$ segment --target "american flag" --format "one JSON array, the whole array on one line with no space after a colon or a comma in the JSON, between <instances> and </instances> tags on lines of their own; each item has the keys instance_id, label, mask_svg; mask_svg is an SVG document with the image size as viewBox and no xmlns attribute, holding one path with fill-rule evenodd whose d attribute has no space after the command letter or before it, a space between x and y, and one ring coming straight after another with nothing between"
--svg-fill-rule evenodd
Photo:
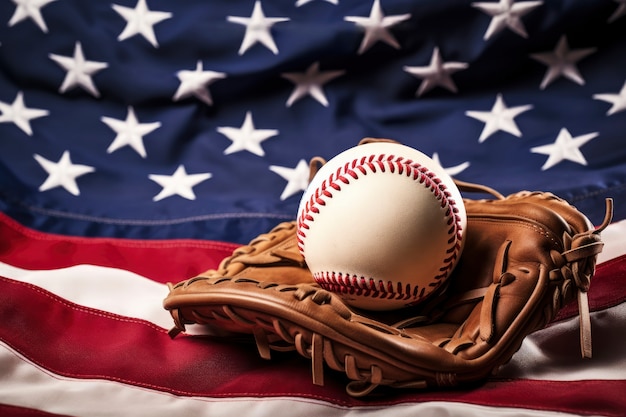
<instances>
[{"instance_id":1,"label":"american flag","mask_svg":"<svg viewBox=\"0 0 626 417\"><path fill-rule=\"evenodd\" d=\"M4 0L0 2L0 370L0 415L171 415L370 414L384 409L399 415L433 412L443 407L452 415L520 414L625 415L626 359L624 355L626 272L626 0L569 1L244 0L237 1L93 0ZM392 138L430 155L457 179L485 184L506 194L522 190L551 191L575 205L597 225L603 220L605 197L615 199L615 218L604 234L607 243L590 294L594 319L594 360L577 359L575 310L566 308L556 323L530 337L502 374L471 390L421 393L395 392L363 402L346 396L341 374L321 388L311 385L307 361L287 354L270 363L257 358L253 346L187 338L168 340L166 332L173 322L161 306L168 280L177 282L214 266L230 251L280 222L295 218L299 199L308 182L308 161L315 156L330 158L365 137Z\"/></svg>"}]
</instances>

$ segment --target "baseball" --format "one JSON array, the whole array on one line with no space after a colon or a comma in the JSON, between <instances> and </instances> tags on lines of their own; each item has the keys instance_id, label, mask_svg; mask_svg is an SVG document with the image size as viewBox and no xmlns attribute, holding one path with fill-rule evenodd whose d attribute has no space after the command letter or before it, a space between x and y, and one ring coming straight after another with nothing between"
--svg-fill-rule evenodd
<instances>
[{"instance_id":1,"label":"baseball","mask_svg":"<svg viewBox=\"0 0 626 417\"><path fill-rule=\"evenodd\" d=\"M322 166L311 181L300 202L297 217L297 234L298 246L317 283L323 288L339 295L351 306L368 310L392 310L417 304L445 282L459 259L463 247L466 222L466 214L461 194L451 178L440 165L424 154L408 146L390 142L374 142L353 147L339 154Z\"/></svg>"}]
</instances>

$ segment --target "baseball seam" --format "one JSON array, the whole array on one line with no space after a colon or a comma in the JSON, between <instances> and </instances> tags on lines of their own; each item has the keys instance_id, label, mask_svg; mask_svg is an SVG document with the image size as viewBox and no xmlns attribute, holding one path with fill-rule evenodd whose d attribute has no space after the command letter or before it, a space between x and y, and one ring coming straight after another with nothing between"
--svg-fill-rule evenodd
<instances>
[{"instance_id":1,"label":"baseball seam","mask_svg":"<svg viewBox=\"0 0 626 417\"><path fill-rule=\"evenodd\" d=\"M324 289L333 292L351 295L398 300L408 300L415 301L421 299L424 295L426 288L414 285L397 282L378 280L374 278L332 271L323 271L313 274L315 281ZM429 287L435 287L439 285L439 281L429 283Z\"/></svg>"},{"instance_id":2,"label":"baseball seam","mask_svg":"<svg viewBox=\"0 0 626 417\"><path fill-rule=\"evenodd\" d=\"M334 192L341 191L341 187L359 179L369 173L384 172L388 170L392 173L409 177L430 190L441 205L447 220L449 239L445 257L437 275L433 277L434 281L428 285L435 288L450 273L461 251L462 231L461 218L456 204L444 182L436 174L417 162L400 156L381 154L372 154L347 162L329 175L314 191L306 202L297 220L297 244L300 252L304 257L304 246L307 232L314 221L314 217L333 197ZM360 295L377 298L418 301L424 295L425 289L414 285L401 283L343 273L339 271L325 271L314 274L314 278L324 289L347 294Z\"/></svg>"}]
</instances>

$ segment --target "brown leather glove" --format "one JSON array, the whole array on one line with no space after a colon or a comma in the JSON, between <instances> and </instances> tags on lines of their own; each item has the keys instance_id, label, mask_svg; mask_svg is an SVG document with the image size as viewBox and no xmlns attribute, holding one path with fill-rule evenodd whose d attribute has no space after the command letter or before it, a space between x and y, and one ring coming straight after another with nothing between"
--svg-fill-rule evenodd
<instances>
[{"instance_id":1,"label":"brown leather glove","mask_svg":"<svg viewBox=\"0 0 626 417\"><path fill-rule=\"evenodd\" d=\"M295 223L283 223L267 234L260 236L225 260L219 268L171 286L163 306L172 313L175 324L172 336L185 329L186 324L199 323L221 330L254 335L260 356L269 359L271 350L294 350L312 361L313 384L323 384L324 367L345 373L351 381L346 390L353 396L367 395L377 386L416 388L453 386L483 380L508 361L519 348L525 336L549 323L564 304L578 297L581 321L581 344L583 356L591 356L590 322L586 296L595 267L596 257L603 247L599 233L610 221L613 205L607 199L607 215L602 225L595 230L586 217L565 201L549 193L521 192L505 197L485 187L457 183L462 191L491 191L494 200L464 200L468 218L465 247L459 263L443 288L420 305L392 312L370 312L351 308L338 296L320 288L314 281L297 249Z\"/></svg>"}]
</instances>

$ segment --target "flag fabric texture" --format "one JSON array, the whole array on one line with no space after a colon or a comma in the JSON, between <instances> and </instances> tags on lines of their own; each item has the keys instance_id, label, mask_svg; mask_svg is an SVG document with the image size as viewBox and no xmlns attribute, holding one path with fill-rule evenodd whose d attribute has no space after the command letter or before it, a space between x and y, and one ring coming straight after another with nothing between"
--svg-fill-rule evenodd
<instances>
[{"instance_id":1,"label":"flag fabric texture","mask_svg":"<svg viewBox=\"0 0 626 417\"><path fill-rule=\"evenodd\" d=\"M621 416L626 408L626 358L623 347L626 330L626 251L624 247L625 222L613 223L604 233L607 246L589 292L592 319L593 359L580 358L577 309L569 304L550 327L529 335L510 363L486 383L461 389L425 391L382 390L365 399L354 399L345 392L346 377L342 373L327 374L323 388L312 384L310 362L294 353L275 354L270 362L259 357L253 340L232 341L205 337L199 329L189 329L193 336L168 337L173 320L160 305L168 290L165 284L172 276L189 277L212 266L233 249L233 244L193 240L143 240L73 237L43 233L25 227L6 216L0 217L0 314L0 416L80 416L141 415L152 416L305 415L352 416L390 415L467 416Z\"/></svg>"},{"instance_id":2,"label":"flag fabric texture","mask_svg":"<svg viewBox=\"0 0 626 417\"><path fill-rule=\"evenodd\" d=\"M0 8L0 415L32 416L165 415L375 415L581 415L626 416L626 303L626 0L571 1L495 0L484 1L324 0L167 1L163 0L4 0ZM578 357L576 309L569 305L550 326L529 336L511 362L484 384L454 391L386 391L365 400L352 399L344 392L345 377L329 378L325 387L312 386L308 361L285 352L268 362L258 358L253 343L226 343L200 334L171 340L166 333L173 322L160 303L167 293L166 282L177 282L213 267L233 249L295 215L309 176L308 161L316 155L328 159L366 137L392 138L424 152L460 180L485 184L505 194L525 190L550 191L572 203L598 225L604 216L606 197L615 200L615 218L603 234L606 245L589 293L593 320L594 359Z\"/></svg>"}]
</instances>

